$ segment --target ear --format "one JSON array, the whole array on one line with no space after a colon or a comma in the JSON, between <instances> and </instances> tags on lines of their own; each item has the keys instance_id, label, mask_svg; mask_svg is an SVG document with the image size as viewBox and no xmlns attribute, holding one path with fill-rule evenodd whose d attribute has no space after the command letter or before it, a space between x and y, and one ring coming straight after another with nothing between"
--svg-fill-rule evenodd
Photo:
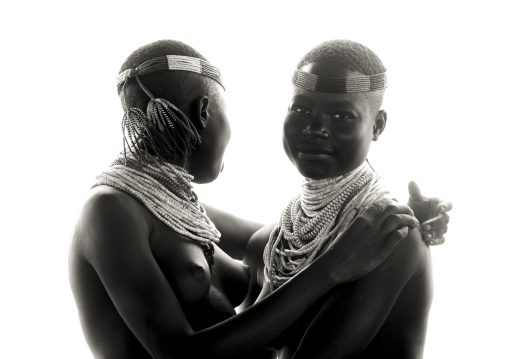
<instances>
[{"instance_id":1,"label":"ear","mask_svg":"<svg viewBox=\"0 0 508 359\"><path fill-rule=\"evenodd\" d=\"M387 119L387 115L386 111L382 110L379 110L377 114L375 120L373 128L373 141L378 141L379 137L384 130L386 125Z\"/></svg>"},{"instance_id":2,"label":"ear","mask_svg":"<svg viewBox=\"0 0 508 359\"><path fill-rule=\"evenodd\" d=\"M209 118L208 105L209 107L209 99L208 97L203 95L203 96L199 97L197 102L196 100L196 112L198 116L198 121L196 121L200 128L206 128Z\"/></svg>"}]
</instances>

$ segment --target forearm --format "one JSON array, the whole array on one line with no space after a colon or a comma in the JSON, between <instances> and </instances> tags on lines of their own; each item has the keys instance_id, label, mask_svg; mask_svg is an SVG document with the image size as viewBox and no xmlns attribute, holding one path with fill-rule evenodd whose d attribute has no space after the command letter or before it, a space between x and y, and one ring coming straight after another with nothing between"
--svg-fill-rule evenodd
<instances>
[{"instance_id":1,"label":"forearm","mask_svg":"<svg viewBox=\"0 0 508 359\"><path fill-rule=\"evenodd\" d=\"M328 277L325 273L330 270L330 264L323 260L318 260L309 267L277 290L255 305L226 321L192 335L185 346L191 349L192 353L185 352L186 357L199 358L203 357L212 358L237 358L255 350L266 348L281 332L292 324L304 311L329 290L339 282Z\"/></svg>"}]
</instances>

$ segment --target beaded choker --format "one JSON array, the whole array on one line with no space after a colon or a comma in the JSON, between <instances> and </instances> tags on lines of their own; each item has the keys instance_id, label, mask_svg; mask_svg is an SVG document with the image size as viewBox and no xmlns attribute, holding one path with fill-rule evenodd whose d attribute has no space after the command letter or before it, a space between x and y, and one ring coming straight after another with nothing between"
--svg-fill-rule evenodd
<instances>
[{"instance_id":1,"label":"beaded choker","mask_svg":"<svg viewBox=\"0 0 508 359\"><path fill-rule=\"evenodd\" d=\"M92 186L107 185L126 192L140 201L160 220L175 231L195 241L202 246L206 257L210 265L212 265L214 248L212 242L219 243L220 234L211 220L207 217L205 208L198 202L196 194L192 190L191 182L194 178L185 169L167 162L162 162L152 156L150 163L139 162L131 155L122 154L114 161L109 169L97 176L97 182Z\"/></svg>"},{"instance_id":2,"label":"beaded choker","mask_svg":"<svg viewBox=\"0 0 508 359\"><path fill-rule=\"evenodd\" d=\"M126 78L135 77L156 71L165 70L179 70L188 71L204 75L216 81L224 88L221 81L221 74L218 68L215 67L205 60L198 58L176 55L168 55L151 59L141 64L133 69L128 69L120 73L117 77L117 88L120 88L125 82Z\"/></svg>"},{"instance_id":3,"label":"beaded choker","mask_svg":"<svg viewBox=\"0 0 508 359\"><path fill-rule=\"evenodd\" d=\"M292 83L296 86L309 90L317 92L334 93L347 93L370 92L385 89L387 86L387 77L386 72L379 74L367 76L360 76L344 78L329 78L315 75L296 69L292 78Z\"/></svg>"},{"instance_id":4,"label":"beaded choker","mask_svg":"<svg viewBox=\"0 0 508 359\"><path fill-rule=\"evenodd\" d=\"M350 225L356 216L371 204L388 195L388 190L382 185L379 175L372 170L367 161L356 169L342 176L320 180L305 180L302 186L302 193L292 200L283 212L278 223L270 234L269 241L264 251L265 278L270 284L271 291L275 289L297 274L311 263L324 252L333 240Z\"/></svg>"}]
</instances>

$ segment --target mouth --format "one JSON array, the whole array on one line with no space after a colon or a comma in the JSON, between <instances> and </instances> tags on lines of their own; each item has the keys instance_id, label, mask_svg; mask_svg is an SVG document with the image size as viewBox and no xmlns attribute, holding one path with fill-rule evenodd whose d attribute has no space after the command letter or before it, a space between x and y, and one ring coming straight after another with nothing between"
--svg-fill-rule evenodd
<instances>
[{"instance_id":1,"label":"mouth","mask_svg":"<svg viewBox=\"0 0 508 359\"><path fill-rule=\"evenodd\" d=\"M297 146L296 146L298 157L305 160L318 160L327 158L333 155L333 152L323 147L315 145L307 144L302 144Z\"/></svg>"}]
</instances>

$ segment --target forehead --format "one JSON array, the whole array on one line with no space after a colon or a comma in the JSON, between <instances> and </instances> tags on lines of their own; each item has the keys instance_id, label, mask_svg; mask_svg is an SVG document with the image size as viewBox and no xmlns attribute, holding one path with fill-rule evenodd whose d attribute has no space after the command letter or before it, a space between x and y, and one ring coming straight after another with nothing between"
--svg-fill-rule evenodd
<instances>
[{"instance_id":1,"label":"forehead","mask_svg":"<svg viewBox=\"0 0 508 359\"><path fill-rule=\"evenodd\" d=\"M304 105L308 105L317 106L324 109L336 110L338 109L362 111L369 111L369 102L364 94L356 93L325 93L308 90L292 85L292 103L298 103Z\"/></svg>"}]
</instances>

